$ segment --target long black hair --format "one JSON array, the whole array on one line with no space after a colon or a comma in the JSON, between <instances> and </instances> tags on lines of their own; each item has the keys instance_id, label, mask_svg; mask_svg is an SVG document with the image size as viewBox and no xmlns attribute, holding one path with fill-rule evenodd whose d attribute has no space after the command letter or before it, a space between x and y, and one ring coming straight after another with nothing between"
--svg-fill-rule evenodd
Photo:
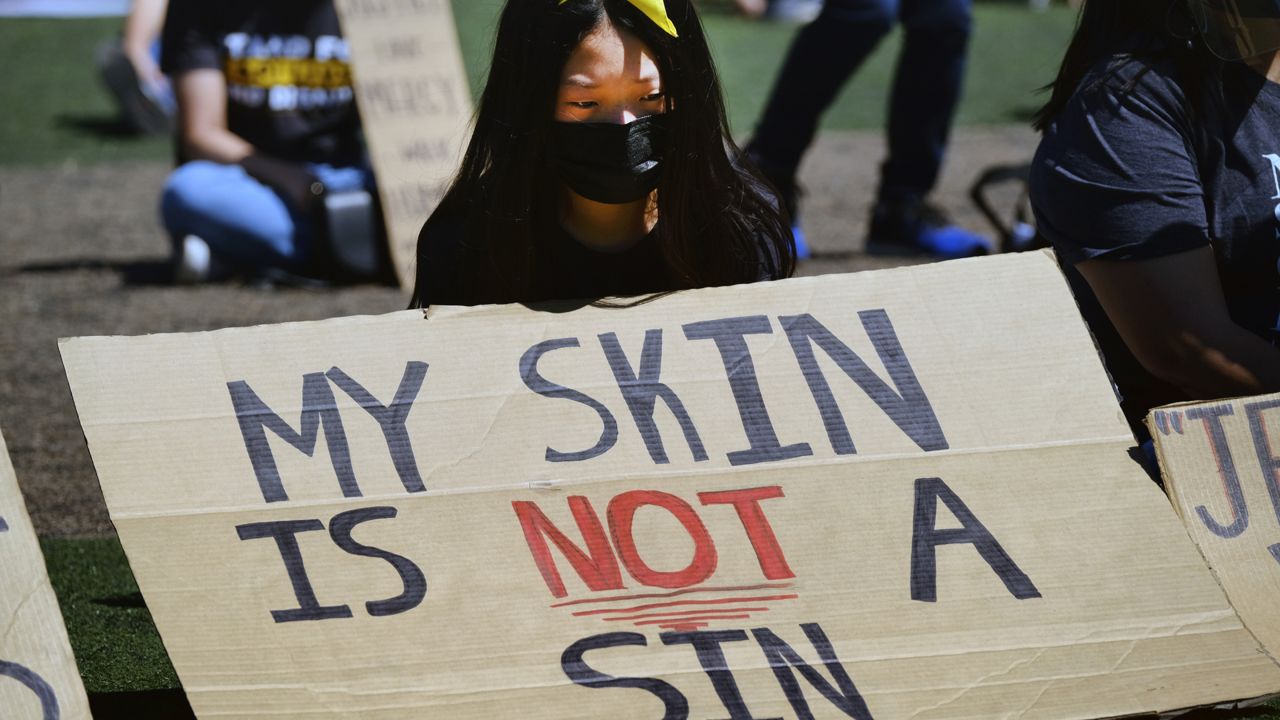
<instances>
[{"instance_id":1,"label":"long black hair","mask_svg":"<svg viewBox=\"0 0 1280 720\"><path fill-rule=\"evenodd\" d=\"M419 237L417 284L412 304L420 306L423 295L424 241L435 223L462 220L464 239L457 270L474 302L509 302L537 300L535 283L540 243L555 232L561 188L550 156L554 111L562 70L574 48L603 21L634 34L649 48L660 71L668 114L668 140L661 162L665 167L657 190L660 217L655 238L669 275L658 290L745 283L759 279L762 256L776 265L771 276L788 277L794 270L794 241L779 206L767 195L765 182L744 164L730 137L722 93L705 36L691 0L666 0L666 7L679 35L673 38L625 0L508 0L500 18L492 64L476 115L475 128L456 177Z\"/></svg>"},{"instance_id":2,"label":"long black hair","mask_svg":"<svg viewBox=\"0 0 1280 720\"><path fill-rule=\"evenodd\" d=\"M1111 73L1130 62L1172 62L1177 80L1194 111L1198 111L1206 92L1220 79L1221 61L1211 55L1195 35L1185 0L1086 0L1056 79L1045 88L1052 91L1049 100L1033 117L1033 127L1042 131L1058 117L1084 78L1095 65L1111 57L1117 57Z\"/></svg>"}]
</instances>

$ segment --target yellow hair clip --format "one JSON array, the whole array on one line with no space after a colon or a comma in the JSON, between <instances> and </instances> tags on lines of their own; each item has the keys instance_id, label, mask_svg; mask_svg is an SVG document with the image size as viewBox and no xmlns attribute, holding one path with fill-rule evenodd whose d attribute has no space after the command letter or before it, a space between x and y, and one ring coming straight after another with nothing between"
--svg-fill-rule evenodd
<instances>
[{"instance_id":1,"label":"yellow hair clip","mask_svg":"<svg viewBox=\"0 0 1280 720\"><path fill-rule=\"evenodd\" d=\"M674 24L667 14L664 0L627 0L634 6L642 12L661 29L673 37L678 37L677 31ZM559 0L559 4L562 5L569 0Z\"/></svg>"}]
</instances>

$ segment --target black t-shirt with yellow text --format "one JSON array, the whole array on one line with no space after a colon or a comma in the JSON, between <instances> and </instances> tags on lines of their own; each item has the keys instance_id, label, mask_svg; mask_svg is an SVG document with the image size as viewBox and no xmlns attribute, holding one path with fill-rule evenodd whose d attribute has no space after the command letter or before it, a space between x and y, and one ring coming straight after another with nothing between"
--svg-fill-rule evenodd
<instances>
[{"instance_id":1,"label":"black t-shirt with yellow text","mask_svg":"<svg viewBox=\"0 0 1280 720\"><path fill-rule=\"evenodd\" d=\"M184 72L201 69L220 69L227 82L227 128L263 152L290 161L353 165L362 162L359 121L352 87L349 50L331 0L293 0L245 1L171 0L162 38L162 69L175 79Z\"/></svg>"}]
</instances>

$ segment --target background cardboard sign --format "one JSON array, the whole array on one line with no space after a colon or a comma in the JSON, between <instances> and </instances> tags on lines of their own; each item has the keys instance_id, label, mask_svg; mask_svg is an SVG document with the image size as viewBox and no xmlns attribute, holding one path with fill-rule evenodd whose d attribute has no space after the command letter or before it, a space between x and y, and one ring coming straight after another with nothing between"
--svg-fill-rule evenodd
<instances>
[{"instance_id":1,"label":"background cardboard sign","mask_svg":"<svg viewBox=\"0 0 1280 720\"><path fill-rule=\"evenodd\" d=\"M66 340L62 354L109 508L138 580L197 715L218 717L641 718L872 718L1109 717L1280 692L1280 671L1244 629L1162 495L1127 454L1133 443L1074 302L1050 257L1033 254L678 293L629 308L489 306L180 335Z\"/></svg>"},{"instance_id":2,"label":"background cardboard sign","mask_svg":"<svg viewBox=\"0 0 1280 720\"><path fill-rule=\"evenodd\" d=\"M424 222L435 209L460 161L472 105L449 0L337 0L336 4L351 51L355 86L363 128L370 150L386 222L392 260L403 288L412 289L415 270L417 236Z\"/></svg>"},{"instance_id":3,"label":"background cardboard sign","mask_svg":"<svg viewBox=\"0 0 1280 720\"><path fill-rule=\"evenodd\" d=\"M22 498L4 440L0 434L0 629L0 717L27 720L91 719L86 695L72 653L60 610L48 578L42 555Z\"/></svg>"},{"instance_id":4,"label":"background cardboard sign","mask_svg":"<svg viewBox=\"0 0 1280 720\"><path fill-rule=\"evenodd\" d=\"M1280 612L1277 608L1280 585L1280 394L1194 404L1179 404L1155 410L1146 419L1155 444L1166 487L1187 528L1246 625L1273 657L1280 653Z\"/></svg>"}]
</instances>

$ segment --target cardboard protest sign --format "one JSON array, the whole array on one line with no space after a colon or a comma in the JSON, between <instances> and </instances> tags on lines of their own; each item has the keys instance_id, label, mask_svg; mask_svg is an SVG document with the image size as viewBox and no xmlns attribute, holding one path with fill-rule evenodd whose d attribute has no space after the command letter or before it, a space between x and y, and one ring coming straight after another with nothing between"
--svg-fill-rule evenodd
<instances>
[{"instance_id":1,"label":"cardboard protest sign","mask_svg":"<svg viewBox=\"0 0 1280 720\"><path fill-rule=\"evenodd\" d=\"M86 696L74 659L57 601L49 581L43 558L20 491L4 440L0 434L0 569L0 653L0 717L18 720L67 720L91 717Z\"/></svg>"},{"instance_id":2,"label":"cardboard protest sign","mask_svg":"<svg viewBox=\"0 0 1280 720\"><path fill-rule=\"evenodd\" d=\"M412 288L418 232L441 198L460 160L472 106L449 0L336 0L336 4L351 51L356 92L363 126L377 179L393 262L402 286Z\"/></svg>"},{"instance_id":3,"label":"cardboard protest sign","mask_svg":"<svg viewBox=\"0 0 1280 720\"><path fill-rule=\"evenodd\" d=\"M1132 441L1086 330L1056 266L1046 254L1027 255L676 293L630 307L455 308L195 334L65 340L62 354L106 499L141 587L197 715L222 717L511 718L1083 718L1163 710L1280 692L1280 671L1244 629L1163 496L1127 454Z\"/></svg>"},{"instance_id":4,"label":"cardboard protest sign","mask_svg":"<svg viewBox=\"0 0 1280 720\"><path fill-rule=\"evenodd\" d=\"M1190 533L1246 625L1273 657L1280 653L1280 611L1276 610L1280 589L1280 421L1280 394L1248 398L1169 406L1153 411L1146 420L1153 438L1167 490Z\"/></svg>"}]
</instances>

